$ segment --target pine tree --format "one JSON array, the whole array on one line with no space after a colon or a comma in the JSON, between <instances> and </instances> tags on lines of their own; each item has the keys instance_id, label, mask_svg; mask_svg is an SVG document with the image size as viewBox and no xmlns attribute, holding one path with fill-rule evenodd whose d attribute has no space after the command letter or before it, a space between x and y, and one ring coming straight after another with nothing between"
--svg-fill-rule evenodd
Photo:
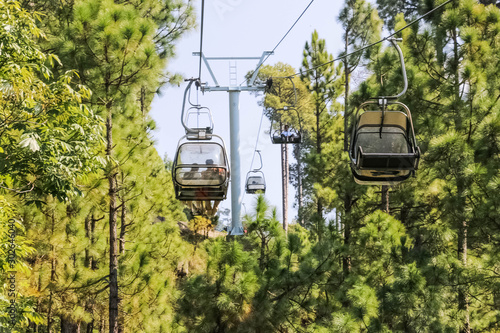
<instances>
[{"instance_id":1,"label":"pine tree","mask_svg":"<svg viewBox=\"0 0 500 333\"><path fill-rule=\"evenodd\" d=\"M307 91L304 85L298 78L292 76L296 71L289 65L279 63L273 66L261 66L257 80L261 82L266 82L270 77L273 83L264 96L264 100L259 102L265 109L267 115L272 122L274 127L270 129L272 136L276 132L281 133L285 124L287 124L297 131L302 131L301 136L307 136L307 133L311 119L310 114L310 99ZM283 197L283 227L286 231L288 224L286 214L288 203L287 191L290 180L290 163L288 159L288 144L281 144L282 179ZM296 166L292 167L295 183L299 189L297 193L297 198L300 216L302 209L302 179L303 177L301 155L301 145L295 145L294 154L297 161Z\"/></svg>"},{"instance_id":2,"label":"pine tree","mask_svg":"<svg viewBox=\"0 0 500 333\"><path fill-rule=\"evenodd\" d=\"M363 0L347 0L339 15L338 19L341 23L344 30L344 49L340 56L345 55L350 53L357 52L349 57L344 58L344 73L345 77L344 82L344 129L346 134L349 125L348 121L351 116L352 112L349 107L349 88L351 74L360 64L363 57L367 52L373 51L369 49L363 52L362 51L356 52L358 50L379 38L381 26L381 22L378 16L377 11L372 8L371 5ZM347 151L348 140L346 135L344 141L344 150Z\"/></svg>"},{"instance_id":3,"label":"pine tree","mask_svg":"<svg viewBox=\"0 0 500 333\"><path fill-rule=\"evenodd\" d=\"M96 1L79 1L62 5L47 1L25 3L28 8L43 11L45 15L42 25L49 35L47 46L55 50L66 63L57 69L61 72L68 68L78 69L80 80L91 88L93 94L85 101L106 118L106 167L103 171L108 184L103 183L98 175L89 182L87 192L91 199L92 206L84 208L85 213L75 220L80 221L77 230L81 233L85 227L84 239L88 241L83 262L95 279L82 281L82 289L98 287L107 275L103 272L105 261L98 260L99 254L109 254L109 317L102 307L102 297L93 307L76 302L76 305L92 315L92 321L86 327L104 329L104 321L108 316L110 331L115 332L123 330L127 324L122 316L130 307L119 308L119 287L118 274L120 253L127 261L127 237L142 232L147 233L147 225L153 223L157 217L169 221L164 227L166 232L173 218L180 217L178 203L174 201L168 176L166 176L163 164L155 152L147 132L155 127L147 115L152 98L158 87L173 78L162 73L167 58L173 55L173 42L192 26L192 8L183 2L144 1L138 4ZM61 327L72 327L82 320L88 323L88 317L70 317L71 322L61 319ZM109 228L109 251L100 240L99 234ZM150 177L159 180L154 186L146 186ZM157 187L164 185L171 189L166 193ZM151 165L139 167L144 161L150 161ZM164 209L169 203L173 213ZM94 293L99 297L106 288ZM107 204L107 214L100 213ZM148 267L140 265L141 270L148 271ZM108 217L109 225L104 223L104 217ZM72 303L63 297L62 303ZM127 279L126 269L121 278ZM121 229L117 228L121 219ZM128 283L123 284L133 289Z\"/></svg>"},{"instance_id":4,"label":"pine tree","mask_svg":"<svg viewBox=\"0 0 500 333\"><path fill-rule=\"evenodd\" d=\"M336 100L338 96L342 93L342 71L341 66L334 67L333 56L327 52L326 48L325 41L319 38L317 32L313 31L311 42L306 42L304 50L304 56L301 71L301 79L305 84L311 95L314 119L314 124L311 129L309 140L306 144L308 145L308 151L306 159L308 166L306 173L306 186L310 202L314 207L313 217L308 218L314 223L317 234L321 235L324 222L325 204L324 199L314 187L318 184L322 184L326 178L327 158L323 153L324 146L328 141L326 134L327 129L331 126L334 115L333 110L338 106Z\"/></svg>"}]
</instances>

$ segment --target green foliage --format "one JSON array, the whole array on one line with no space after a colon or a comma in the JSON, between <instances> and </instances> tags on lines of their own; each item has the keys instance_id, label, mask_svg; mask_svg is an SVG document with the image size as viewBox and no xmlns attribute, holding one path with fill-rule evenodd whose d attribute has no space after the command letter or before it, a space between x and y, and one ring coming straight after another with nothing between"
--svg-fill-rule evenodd
<instances>
[{"instance_id":1,"label":"green foliage","mask_svg":"<svg viewBox=\"0 0 500 333\"><path fill-rule=\"evenodd\" d=\"M109 318L109 237L110 221L117 225L118 285L121 300L118 321L124 330L169 331L174 318L172 305L176 294L175 285L177 269L186 261L189 246L181 240L175 220L184 219L180 203L175 200L170 176L153 146L151 130L156 126L147 114L155 92L167 81L177 79L163 72L167 58L173 55L173 42L192 26L193 19L191 6L183 1L151 1L132 3L105 1L78 1L67 3L48 1L25 2L30 11L40 10L38 25L48 37L39 41L45 49L53 50L61 61L54 65L54 77L86 107L74 108L65 91L59 89L51 107L55 110L69 108L77 115L67 114L59 122L58 132L42 132L54 140L71 130L65 142L67 146L77 139L84 148L82 154L95 148L91 139L102 132L102 124L96 116L88 124L78 123L80 127L71 124L75 115L91 117L90 107L107 118L106 153L100 144L93 157L105 167L82 179L79 188L84 197L64 202L45 189L36 193L35 199L46 204L38 207L26 206L21 209L25 218L26 231L38 252L29 258L34 273L29 280L29 287L43 320L36 329L51 331L62 330L102 331ZM21 137L24 150L44 151L38 137ZM67 81L74 68L78 71L77 79L93 91L83 90ZM73 165L60 163L55 157L45 157L46 164L55 163L67 169ZM87 172L90 157L79 164L79 176ZM75 159L81 157L72 145L62 148ZM114 195L104 181L105 176L116 184ZM112 213L110 207L111 200L116 200L116 209ZM90 134L86 132L90 125L94 126ZM55 150L60 148L51 140ZM47 115L57 117L58 113Z\"/></svg>"},{"instance_id":2,"label":"green foliage","mask_svg":"<svg viewBox=\"0 0 500 333\"><path fill-rule=\"evenodd\" d=\"M61 64L57 56L43 52L35 39L45 37L36 25L35 20L28 12L24 11L16 1L0 1L0 14L2 18L0 33L2 59L0 63L0 107L2 111L0 118L1 129L0 136L0 187L19 193L32 192L37 195L44 193L50 193L63 200L69 196L80 192L78 186L83 176L95 170L102 163L96 155L102 144L102 124L89 108L81 103L92 95L86 87L74 83L76 75L72 70L55 77L50 68Z\"/></svg>"},{"instance_id":3,"label":"green foliage","mask_svg":"<svg viewBox=\"0 0 500 333\"><path fill-rule=\"evenodd\" d=\"M343 8L342 8L338 18L343 28L344 32L343 38L345 43L344 50L340 55L344 55L360 49L366 45L380 39L379 38L382 23L378 16L377 10L373 8L371 4L363 0L346 0ZM377 47L368 48L364 51L360 51L353 54L344 61L344 68L346 63L348 64L348 72L351 73L357 68L363 56L368 56L375 51L377 53Z\"/></svg>"},{"instance_id":4,"label":"green foliage","mask_svg":"<svg viewBox=\"0 0 500 333\"><path fill-rule=\"evenodd\" d=\"M183 288L184 294L179 301L179 310L180 320L189 332L235 331L238 327L249 315L252 311L251 301L258 287L257 278L255 273L256 261L252 255L244 250L241 244L237 242L226 242L221 239L207 243L207 252L209 257L205 273L193 277L188 280Z\"/></svg>"},{"instance_id":5,"label":"green foliage","mask_svg":"<svg viewBox=\"0 0 500 333\"><path fill-rule=\"evenodd\" d=\"M25 235L25 231L23 223L19 220L13 205L9 203L4 196L0 196L0 265L2 274L0 276L0 305L2 310L0 313L0 328L8 329L11 332L21 332L27 328L29 321L39 324L43 324L43 318L35 311L35 300L32 296L29 286L25 281L31 276L31 268L27 262L27 258L31 256L35 253L35 248L32 247L32 242L27 239Z\"/></svg>"},{"instance_id":6,"label":"green foliage","mask_svg":"<svg viewBox=\"0 0 500 333\"><path fill-rule=\"evenodd\" d=\"M279 130L283 124L289 124L293 128L298 130L306 128L310 126L312 120L311 115L311 106L310 97L304 84L295 76L296 70L290 65L279 62L275 65L265 65L260 68L256 81L263 84L270 78L272 78L272 86L265 92L263 100L258 102L265 110L269 119L274 121L275 128L271 130Z\"/></svg>"},{"instance_id":7,"label":"green foliage","mask_svg":"<svg viewBox=\"0 0 500 333\"><path fill-rule=\"evenodd\" d=\"M403 45L410 87L402 99L410 108L423 155L417 176L391 188L389 212L381 212L379 188L358 186L352 181L347 153L343 151L344 117L340 101L348 82L343 65L316 66L334 59L316 32L306 44L301 78L294 78L303 129L304 144L295 150L294 182L304 187L300 211L302 225L292 224L286 234L263 194L256 197L254 210L245 218L247 236L226 241L221 238L194 243L184 240L176 222L186 219L174 197L168 167L154 149L151 132L155 125L147 114L154 92L168 79L161 73L167 58L173 54L173 42L189 27L191 7L181 2L93 0L58 6L50 0L28 5L47 11L36 27L31 15L13 2L1 2L7 24L2 21L1 100L9 126L1 127L2 154L14 157L2 164L2 186L21 191L26 184L35 185L30 198L46 204L35 207L11 196L0 197L0 263L4 272L8 268L8 220L16 219L18 260L16 269L23 282L18 285L17 303L23 311L15 327L20 331L56 331L60 330L105 331L108 319L110 199L115 198L118 250L119 323L125 332L417 332L498 331L500 283L499 279L500 135L499 73L500 10L471 0L461 0L434 13L425 24L402 31ZM390 48L375 47L366 53L368 77L345 102L354 106L373 96L398 92L402 81L397 54ZM349 28L354 50L378 34L378 16L365 1L347 1L340 17L346 35ZM297 71L285 64L262 67L258 81L275 76L274 86L260 102L269 112L291 104L294 97L291 80L276 77L293 75ZM74 170L79 158L85 174L95 170L97 144L100 120L79 104L91 106L109 118L107 167L82 179ZM393 20L395 30L407 24L402 15L389 14L402 8L396 1L381 1L382 17ZM77 68L80 81L93 89L93 93L69 81L66 72ZM39 40L62 59L43 53L36 40L42 28L49 38ZM284 111L269 116L296 125L299 119ZM77 183L83 196L62 201ZM2 306L8 303L6 276L2 274ZM109 195L111 182L104 182L105 177L116 182L116 196ZM52 173L59 183L54 185L44 177ZM406 2L403 6L423 6L428 4ZM0 325L7 326L7 316L3 312ZM91 141L84 137L94 129ZM358 61L349 60L353 71Z\"/></svg>"},{"instance_id":8,"label":"green foliage","mask_svg":"<svg viewBox=\"0 0 500 333\"><path fill-rule=\"evenodd\" d=\"M407 0L403 1L391 0L376 0L377 6L380 16L384 21L387 26L392 30L397 30L394 28L395 22L395 18L397 14L402 13L408 20L412 18L417 16L420 12L423 13L428 10L423 10L424 5L424 1L418 0ZM428 8L429 11L432 8Z\"/></svg>"},{"instance_id":9,"label":"green foliage","mask_svg":"<svg viewBox=\"0 0 500 333\"><path fill-rule=\"evenodd\" d=\"M324 40L319 38L318 33L314 30L310 41L305 44L300 78L306 86L312 101L312 118L311 127L307 128L307 135L299 159L306 165L303 180L307 209L303 212L304 218L312 223L315 230L320 237L323 232L324 214L329 211L327 207L327 200L331 199L331 191L325 190L322 186L328 177L327 175L331 165L329 158L323 151L335 137L329 136L333 132L329 131L338 118L340 106L337 100L343 91L342 65L335 66L332 55L328 53Z\"/></svg>"}]
</instances>

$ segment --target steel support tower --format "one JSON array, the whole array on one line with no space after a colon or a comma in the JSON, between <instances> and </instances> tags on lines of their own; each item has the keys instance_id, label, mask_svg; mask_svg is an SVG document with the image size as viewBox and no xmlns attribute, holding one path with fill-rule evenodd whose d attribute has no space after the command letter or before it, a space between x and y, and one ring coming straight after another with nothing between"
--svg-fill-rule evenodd
<instances>
[{"instance_id":1,"label":"steel support tower","mask_svg":"<svg viewBox=\"0 0 500 333\"><path fill-rule=\"evenodd\" d=\"M232 226L230 235L243 235L244 231L241 220L241 208L242 202L241 179L240 148L240 138L239 133L240 129L239 116L239 95L241 91L257 91L265 89L266 85L254 85L255 80L262 64L274 52L270 51L264 51L261 57L205 57L203 53L197 52L193 52L193 56L201 56L214 83L214 86L202 85L200 90L204 91L223 91L229 93L230 129L230 152L231 174L231 208ZM247 82L247 86L236 85L220 86L211 68L209 61L219 61L222 60L232 61L249 60L259 60L251 78ZM229 73L231 78L232 72Z\"/></svg>"}]
</instances>

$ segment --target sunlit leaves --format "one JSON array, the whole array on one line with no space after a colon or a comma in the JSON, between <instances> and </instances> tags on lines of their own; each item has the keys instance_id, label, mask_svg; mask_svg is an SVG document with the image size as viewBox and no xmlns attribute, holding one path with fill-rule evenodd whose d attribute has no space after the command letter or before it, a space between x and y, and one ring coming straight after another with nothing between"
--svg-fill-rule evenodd
<instances>
[{"instance_id":1,"label":"sunlit leaves","mask_svg":"<svg viewBox=\"0 0 500 333\"><path fill-rule=\"evenodd\" d=\"M0 177L14 180L8 188L23 193L30 191L52 193L63 199L75 192L78 177L93 170L98 164L94 158L100 143L100 121L92 112L81 105L82 101L90 97L90 92L85 87L73 84L74 73L70 71L55 78L47 64L61 66L58 56L42 52L35 38L43 35L36 25L34 19L14 1L1 1L0 12L4 18L2 22L4 29L0 29L3 59L0 63L0 78L2 85L0 92L0 103L1 145L3 149L0 165ZM7 36L1 33L9 26ZM77 127L78 131L71 130Z\"/></svg>"}]
</instances>

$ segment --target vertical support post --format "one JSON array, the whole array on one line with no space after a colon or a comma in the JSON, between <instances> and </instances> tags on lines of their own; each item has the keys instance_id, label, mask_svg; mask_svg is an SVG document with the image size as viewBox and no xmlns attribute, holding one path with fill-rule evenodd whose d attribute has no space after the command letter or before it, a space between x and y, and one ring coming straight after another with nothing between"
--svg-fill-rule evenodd
<instances>
[{"instance_id":1,"label":"vertical support post","mask_svg":"<svg viewBox=\"0 0 500 333\"><path fill-rule=\"evenodd\" d=\"M387 185L382 185L381 196L382 210L389 214L390 214L389 205L389 186Z\"/></svg>"},{"instance_id":2,"label":"vertical support post","mask_svg":"<svg viewBox=\"0 0 500 333\"><path fill-rule=\"evenodd\" d=\"M260 68L263 63L273 52L271 51L265 51L260 58L252 57L216 57L206 58L202 53L194 52L193 55L202 57L209 72L215 84L214 88L202 84L202 91L225 91L229 92L230 115L230 149L231 155L230 159L231 167L231 207L232 227L230 235L243 235L244 231L241 220L241 212L242 198L241 185L240 144L239 131L240 127L239 122L239 95L241 91L260 91L265 89L265 85L254 85L254 81L258 74ZM233 86L238 81L230 80L230 86L221 87L218 83L212 71L208 60L227 60L231 61L244 60L254 60L256 59L260 60L258 64L246 86ZM233 71L230 70L230 78L233 79L232 74L236 74L235 66Z\"/></svg>"},{"instance_id":3,"label":"vertical support post","mask_svg":"<svg viewBox=\"0 0 500 333\"><path fill-rule=\"evenodd\" d=\"M241 221L241 203L242 199L241 188L240 151L239 152L240 142L239 134L240 130L239 119L239 97L240 91L237 89L229 89L230 121L230 130L231 174L231 202L232 224L230 235L244 235L244 230Z\"/></svg>"}]
</instances>

